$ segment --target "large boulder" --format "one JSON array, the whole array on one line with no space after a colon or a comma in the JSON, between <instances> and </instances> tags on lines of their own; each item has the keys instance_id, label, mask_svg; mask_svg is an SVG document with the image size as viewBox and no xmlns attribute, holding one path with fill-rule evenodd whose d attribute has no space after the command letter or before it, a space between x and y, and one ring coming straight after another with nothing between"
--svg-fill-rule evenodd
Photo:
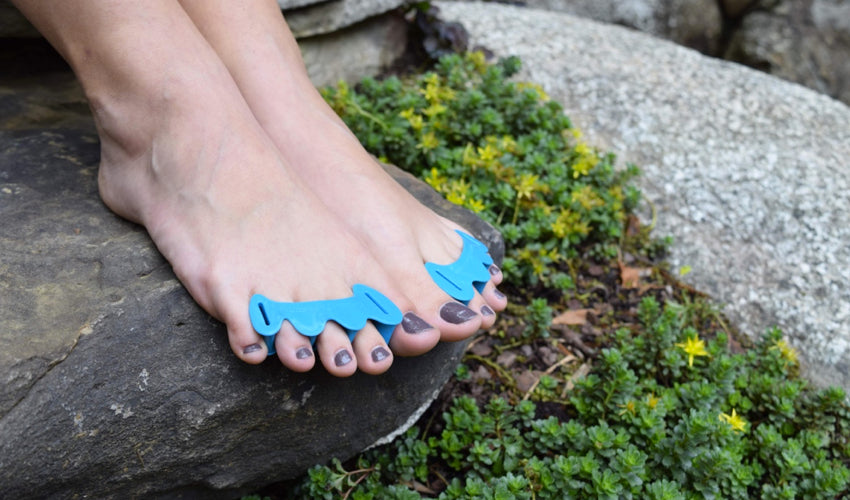
<instances>
[{"instance_id":1,"label":"large boulder","mask_svg":"<svg viewBox=\"0 0 850 500\"><path fill-rule=\"evenodd\" d=\"M604 22L624 25L699 50L704 53L715 54L719 51L723 34L723 19L720 6L716 0L526 0L524 3L531 7L540 8L563 12Z\"/></svg>"},{"instance_id":2,"label":"large boulder","mask_svg":"<svg viewBox=\"0 0 850 500\"><path fill-rule=\"evenodd\" d=\"M756 9L744 17L732 36L726 51L726 58L763 70L771 74L806 86L850 104L850 10L850 2L842 0L760 0Z\"/></svg>"},{"instance_id":3,"label":"large boulder","mask_svg":"<svg viewBox=\"0 0 850 500\"><path fill-rule=\"evenodd\" d=\"M732 63L709 58L694 51L637 32L563 14L502 5L437 2L447 20L460 22L469 30L471 46L483 45L499 56L518 55L525 66L519 78L539 82L595 144L642 168L641 187L658 212L657 234L674 236L672 263L676 268L687 265L694 269L684 279L715 297L744 332L756 337L769 327L779 326L801 352L806 376L819 385L838 385L850 390L850 231L846 217L850 201L850 109L842 103L802 87Z\"/></svg>"},{"instance_id":4,"label":"large boulder","mask_svg":"<svg viewBox=\"0 0 850 500\"><path fill-rule=\"evenodd\" d=\"M335 379L319 368L307 374L292 374L273 358L259 366L244 365L230 352L224 327L200 309L183 288L142 228L113 215L99 200L96 183L99 147L91 116L73 76L57 63L58 70L23 76L10 83L10 64L2 64L0 80L0 347L0 498L120 498L177 497L230 498L269 483L297 476L309 467L335 456L343 459L390 437L415 421L452 373L465 347L464 343L442 344L425 356L397 360L389 372L381 376L356 375L347 379ZM470 213L447 203L425 184L388 166L406 187L440 212L462 223L491 246L496 257L502 255L498 233Z\"/></svg>"}]
</instances>

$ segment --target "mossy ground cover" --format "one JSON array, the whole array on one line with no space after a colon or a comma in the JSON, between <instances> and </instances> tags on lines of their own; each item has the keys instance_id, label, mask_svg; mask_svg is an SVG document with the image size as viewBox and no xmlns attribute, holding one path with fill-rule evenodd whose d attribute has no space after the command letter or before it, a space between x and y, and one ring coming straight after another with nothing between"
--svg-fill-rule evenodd
<instances>
[{"instance_id":1,"label":"mossy ground cover","mask_svg":"<svg viewBox=\"0 0 850 500\"><path fill-rule=\"evenodd\" d=\"M316 465L301 481L262 493L273 497L314 498L832 498L846 494L850 473L850 414L841 389L815 390L798 377L797 357L777 329L764 333L755 345L745 345L707 297L679 282L663 260L668 241L655 239L634 213L641 195L629 182L639 172L634 166L616 167L616 158L590 148L560 109L538 86L511 80L521 63L513 57L490 65L481 54L446 55L433 70L414 77L364 81L352 89L344 85L325 91L325 97L375 156L415 173L450 200L476 212L503 232L508 249L503 266L511 305L491 330L474 337L462 364L430 410L406 434L384 448L369 451L347 462Z\"/></svg>"}]
</instances>

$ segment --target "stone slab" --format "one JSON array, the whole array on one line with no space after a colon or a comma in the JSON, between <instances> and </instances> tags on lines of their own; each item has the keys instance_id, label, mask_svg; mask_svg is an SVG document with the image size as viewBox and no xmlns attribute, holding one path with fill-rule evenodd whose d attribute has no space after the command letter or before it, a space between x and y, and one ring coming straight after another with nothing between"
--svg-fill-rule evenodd
<instances>
[{"instance_id":1,"label":"stone slab","mask_svg":"<svg viewBox=\"0 0 850 500\"><path fill-rule=\"evenodd\" d=\"M518 55L525 65L519 78L539 82L584 132L589 141L644 169L640 181L645 197L653 203L658 213L657 235L672 235L675 240L671 262L675 268L687 265L694 269L684 279L717 299L741 329L753 337L778 324L802 353L805 375L818 385L839 385L850 391L850 226L847 222L850 203L850 107L800 86L633 31L564 14L497 4L436 2L447 20L461 22L470 32L470 46L483 45L499 56Z\"/></svg>"},{"instance_id":2,"label":"stone slab","mask_svg":"<svg viewBox=\"0 0 850 500\"><path fill-rule=\"evenodd\" d=\"M274 358L259 366L244 365L230 351L223 325L211 318L194 303L141 227L116 217L99 201L96 184L99 144L90 114L73 76L60 68L9 83L7 76L18 73L0 71L0 381L0 498L233 498L270 483L298 476L309 467L335 456L345 459L411 425L453 373L466 343L442 344L425 356L397 359L388 374L335 379L319 368L305 374L290 373ZM411 192L443 214L458 221L486 242L502 244L496 232L469 212L449 204L426 185L392 167L387 167ZM504 249L492 246L497 259Z\"/></svg>"}]
</instances>

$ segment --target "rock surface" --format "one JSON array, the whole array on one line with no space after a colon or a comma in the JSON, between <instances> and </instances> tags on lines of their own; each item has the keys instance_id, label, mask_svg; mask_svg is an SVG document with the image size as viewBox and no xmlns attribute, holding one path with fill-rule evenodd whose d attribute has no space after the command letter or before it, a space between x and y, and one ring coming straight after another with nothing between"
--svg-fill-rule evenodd
<instances>
[{"instance_id":1,"label":"rock surface","mask_svg":"<svg viewBox=\"0 0 850 500\"><path fill-rule=\"evenodd\" d=\"M469 29L471 46L483 45L499 56L518 55L525 66L519 78L538 82L558 102L591 142L618 155L621 161L639 164L644 173L640 180L644 194L658 209L657 235L674 235L672 265L693 267L685 279L725 304L725 310L747 334L756 335L778 324L802 353L805 375L819 385L834 384L850 389L850 226L846 222L850 201L850 107L815 92L735 64L709 58L693 51L640 33L563 14L502 5L437 2L447 20L461 22Z\"/></svg>"},{"instance_id":2,"label":"rock surface","mask_svg":"<svg viewBox=\"0 0 850 500\"><path fill-rule=\"evenodd\" d=\"M720 6L716 0L529 0L523 2L531 7L563 12L604 22L624 25L711 54L716 53L720 49L723 26L723 20Z\"/></svg>"},{"instance_id":3,"label":"rock surface","mask_svg":"<svg viewBox=\"0 0 850 500\"><path fill-rule=\"evenodd\" d=\"M762 70L781 78L801 84L850 104L850 8L850 2L843 0L795 0L769 1L761 0L757 9L745 16L731 38L725 57Z\"/></svg>"},{"instance_id":4,"label":"rock surface","mask_svg":"<svg viewBox=\"0 0 850 500\"><path fill-rule=\"evenodd\" d=\"M414 422L454 370L465 344L442 344L425 356L397 360L389 373L376 377L359 374L341 381L318 369L304 375L289 372L273 359L259 366L243 365L229 350L224 327L204 313L187 294L142 228L116 217L98 199L96 181L99 146L91 117L76 82L67 70L52 70L23 78L0 60L0 249L0 498L126 498L173 497L232 498L263 485L300 475L309 467L335 456L348 457ZM394 175L416 195L492 244L500 240L493 230L470 213L448 204L426 185L394 169Z\"/></svg>"},{"instance_id":5,"label":"rock surface","mask_svg":"<svg viewBox=\"0 0 850 500\"><path fill-rule=\"evenodd\" d=\"M345 27L353 25L368 18L387 12L404 4L405 0L332 0L317 2L302 2L311 4L294 10L283 9L288 25L297 39L332 32ZM278 0L284 7L293 0Z\"/></svg>"},{"instance_id":6,"label":"rock surface","mask_svg":"<svg viewBox=\"0 0 850 500\"><path fill-rule=\"evenodd\" d=\"M810 88L850 104L850 21L850 4L844 0L523 0L522 5L562 12L599 21L624 25L696 49L705 54L738 62Z\"/></svg>"}]
</instances>

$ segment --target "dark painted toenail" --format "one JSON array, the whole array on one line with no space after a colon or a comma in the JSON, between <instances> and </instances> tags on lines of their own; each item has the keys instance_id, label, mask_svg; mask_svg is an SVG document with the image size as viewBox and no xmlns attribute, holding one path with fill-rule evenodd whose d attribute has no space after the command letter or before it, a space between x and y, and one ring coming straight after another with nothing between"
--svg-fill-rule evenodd
<instances>
[{"instance_id":1,"label":"dark painted toenail","mask_svg":"<svg viewBox=\"0 0 850 500\"><path fill-rule=\"evenodd\" d=\"M500 270L500 268L494 264L493 264L489 266L489 271L491 275L495 275L499 274Z\"/></svg>"},{"instance_id":2,"label":"dark painted toenail","mask_svg":"<svg viewBox=\"0 0 850 500\"><path fill-rule=\"evenodd\" d=\"M480 310L483 316L491 316L495 315L495 313L489 306L485 305L483 306L482 306Z\"/></svg>"},{"instance_id":3,"label":"dark painted toenail","mask_svg":"<svg viewBox=\"0 0 850 500\"><path fill-rule=\"evenodd\" d=\"M373 348L371 355L374 362L379 362L387 358L391 354L387 350L380 346Z\"/></svg>"},{"instance_id":4,"label":"dark painted toenail","mask_svg":"<svg viewBox=\"0 0 850 500\"><path fill-rule=\"evenodd\" d=\"M244 348L243 350L243 354L249 354L258 351L262 349L261 345L255 343Z\"/></svg>"},{"instance_id":5,"label":"dark painted toenail","mask_svg":"<svg viewBox=\"0 0 850 500\"><path fill-rule=\"evenodd\" d=\"M411 334L417 334L434 328L434 327L412 312L408 312L403 316L402 327L405 332Z\"/></svg>"},{"instance_id":6,"label":"dark painted toenail","mask_svg":"<svg viewBox=\"0 0 850 500\"><path fill-rule=\"evenodd\" d=\"M307 347L300 347L296 352L296 358L299 359L305 359L313 356L313 354L312 349L311 349Z\"/></svg>"},{"instance_id":7,"label":"dark painted toenail","mask_svg":"<svg viewBox=\"0 0 850 500\"><path fill-rule=\"evenodd\" d=\"M336 366L340 367L350 363L353 359L351 355L348 351L343 349L336 353L334 357L334 361Z\"/></svg>"},{"instance_id":8,"label":"dark painted toenail","mask_svg":"<svg viewBox=\"0 0 850 500\"><path fill-rule=\"evenodd\" d=\"M493 293L496 298L502 300L500 299L504 299L506 297L503 293L496 289L494 289Z\"/></svg>"},{"instance_id":9,"label":"dark painted toenail","mask_svg":"<svg viewBox=\"0 0 850 500\"><path fill-rule=\"evenodd\" d=\"M441 319L453 324L458 324L466 322L473 319L478 315L474 311L463 305L457 302L448 302L441 307L440 312Z\"/></svg>"}]
</instances>

